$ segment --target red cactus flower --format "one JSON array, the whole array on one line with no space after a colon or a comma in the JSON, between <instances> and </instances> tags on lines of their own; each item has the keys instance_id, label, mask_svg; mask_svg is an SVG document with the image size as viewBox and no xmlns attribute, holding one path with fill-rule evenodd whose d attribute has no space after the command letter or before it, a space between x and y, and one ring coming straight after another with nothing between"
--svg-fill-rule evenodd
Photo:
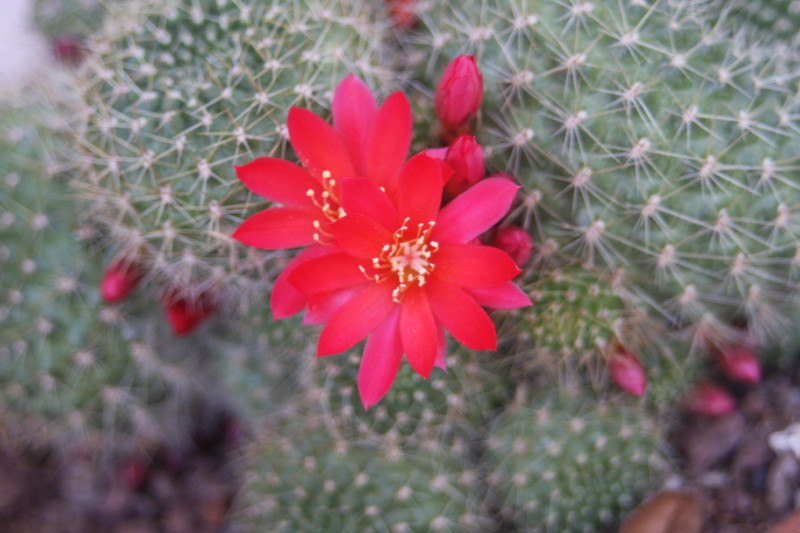
<instances>
[{"instance_id":1,"label":"red cactus flower","mask_svg":"<svg viewBox=\"0 0 800 533\"><path fill-rule=\"evenodd\" d=\"M683 401L683 405L690 411L708 417L720 417L733 411L736 407L736 401L729 393L717 385L704 381L696 384L687 394Z\"/></svg>"},{"instance_id":2,"label":"red cactus flower","mask_svg":"<svg viewBox=\"0 0 800 533\"><path fill-rule=\"evenodd\" d=\"M172 294L167 294L162 301L168 320L175 334L179 336L187 335L193 331L203 322L213 314L215 307L209 298L202 296L194 301Z\"/></svg>"},{"instance_id":3,"label":"red cactus flower","mask_svg":"<svg viewBox=\"0 0 800 533\"><path fill-rule=\"evenodd\" d=\"M337 250L303 262L288 277L289 282L311 298L323 302L332 295L347 291L345 300L335 304L320 337L318 356L341 353L368 336L358 376L359 389L365 409L378 402L390 388L404 355L415 370L426 379L435 365L444 366L444 329L467 347L479 350L496 348L496 334L493 323L481 305L507 309L530 305L530 299L511 281L520 271L509 256L496 248L468 243L502 218L510 207L519 186L502 179L484 180L441 208L444 185L450 170L438 160L421 153L407 161L399 175L395 199L380 189L376 183L364 178L344 178L341 184L341 205L348 214L330 225Z\"/></svg>"},{"instance_id":4,"label":"red cactus flower","mask_svg":"<svg viewBox=\"0 0 800 533\"><path fill-rule=\"evenodd\" d=\"M140 281L143 275L139 267L132 262L121 260L117 260L112 262L105 272L100 286L101 294L105 302L110 304L118 302L126 298L136 287Z\"/></svg>"},{"instance_id":5,"label":"red cactus flower","mask_svg":"<svg viewBox=\"0 0 800 533\"><path fill-rule=\"evenodd\" d=\"M280 205L263 210L246 219L232 236L246 245L264 249L278 249L331 244L332 233L331 224L343 215L340 199L342 178L356 176L368 178L381 187L390 189L396 181L409 149L411 137L411 109L403 93L392 94L379 109L373 96L363 81L350 74L338 86L333 99L333 126L307 109L293 108L289 111L287 123L291 143L302 166L282 159L266 157L236 168L237 175L249 190ZM287 284L284 276L276 281L271 300L273 312L278 319L300 311L305 305L305 298Z\"/></svg>"},{"instance_id":6,"label":"red cactus flower","mask_svg":"<svg viewBox=\"0 0 800 533\"><path fill-rule=\"evenodd\" d=\"M455 57L446 67L441 77L435 93L435 107L436 113L445 131L445 137L455 137L459 134L470 132L469 124L476 115L480 107L483 94L483 80L482 75L476 64L474 56L462 56Z\"/></svg>"},{"instance_id":7,"label":"red cactus flower","mask_svg":"<svg viewBox=\"0 0 800 533\"><path fill-rule=\"evenodd\" d=\"M533 250L534 244L532 236L526 231L521 228L514 226L504 226L497 229L491 244L507 253L521 269L525 265L531 256Z\"/></svg>"},{"instance_id":8,"label":"red cactus flower","mask_svg":"<svg viewBox=\"0 0 800 533\"><path fill-rule=\"evenodd\" d=\"M624 349L620 349L608 362L609 375L614 383L623 390L635 396L640 397L644 395L647 385L647 379L643 368L639 360L636 356Z\"/></svg>"},{"instance_id":9,"label":"red cactus flower","mask_svg":"<svg viewBox=\"0 0 800 533\"><path fill-rule=\"evenodd\" d=\"M760 382L761 372L760 365L753 346L746 344L732 345L723 347L720 351L717 359L719 368L724 374L733 379L740 382L752 384Z\"/></svg>"}]
</instances>

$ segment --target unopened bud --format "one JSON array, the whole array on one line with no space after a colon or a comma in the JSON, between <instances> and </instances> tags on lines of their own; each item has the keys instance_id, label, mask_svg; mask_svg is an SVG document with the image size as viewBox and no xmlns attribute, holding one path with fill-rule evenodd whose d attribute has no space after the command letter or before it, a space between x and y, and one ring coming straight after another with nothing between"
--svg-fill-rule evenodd
<instances>
[{"instance_id":1,"label":"unopened bud","mask_svg":"<svg viewBox=\"0 0 800 533\"><path fill-rule=\"evenodd\" d=\"M453 142L447 151L444 161L453 168L453 174L445 186L445 191L452 198L461 193L484 178L486 174L482 147L471 135L462 135Z\"/></svg>"},{"instance_id":2,"label":"unopened bud","mask_svg":"<svg viewBox=\"0 0 800 533\"><path fill-rule=\"evenodd\" d=\"M191 333L196 328L214 312L214 306L205 297L201 297L196 301L190 301L182 297L166 296L162 303L166 313L169 322L175 334L181 336Z\"/></svg>"},{"instance_id":3,"label":"unopened bud","mask_svg":"<svg viewBox=\"0 0 800 533\"><path fill-rule=\"evenodd\" d=\"M114 303L125 299L135 288L143 276L138 266L130 262L119 260L113 262L106 271L101 282L100 288L102 296L106 303Z\"/></svg>"},{"instance_id":4,"label":"unopened bud","mask_svg":"<svg viewBox=\"0 0 800 533\"><path fill-rule=\"evenodd\" d=\"M712 417L719 417L727 414L733 411L736 407L736 401L728 392L718 386L708 382L700 382L693 387L686 396L683 401L684 406L691 412L705 416Z\"/></svg>"},{"instance_id":5,"label":"unopened bud","mask_svg":"<svg viewBox=\"0 0 800 533\"><path fill-rule=\"evenodd\" d=\"M416 0L386 0L387 7L394 22L394 27L401 29L407 29L412 27L416 24L418 19L416 12L418 1Z\"/></svg>"},{"instance_id":6,"label":"unopened bud","mask_svg":"<svg viewBox=\"0 0 800 533\"><path fill-rule=\"evenodd\" d=\"M742 345L728 346L721 349L718 358L718 365L721 371L730 378L743 383L753 384L759 382L761 377L761 369L753 347L745 344Z\"/></svg>"},{"instance_id":7,"label":"unopened bud","mask_svg":"<svg viewBox=\"0 0 800 533\"><path fill-rule=\"evenodd\" d=\"M619 388L635 396L640 397L644 395L647 385L647 379L643 368L637 357L624 349L620 349L610 360L608 364L609 373L612 380Z\"/></svg>"},{"instance_id":8,"label":"unopened bud","mask_svg":"<svg viewBox=\"0 0 800 533\"><path fill-rule=\"evenodd\" d=\"M532 253L534 244L533 239L529 233L521 228L514 226L505 226L498 229L491 243L491 245L505 252L514 260L518 267L522 268L526 264Z\"/></svg>"},{"instance_id":9,"label":"unopened bud","mask_svg":"<svg viewBox=\"0 0 800 533\"><path fill-rule=\"evenodd\" d=\"M446 67L441 77L435 93L435 107L437 115L445 131L460 133L469 132L469 124L476 115L480 107L483 94L483 79L473 56L462 56L455 57Z\"/></svg>"}]
</instances>

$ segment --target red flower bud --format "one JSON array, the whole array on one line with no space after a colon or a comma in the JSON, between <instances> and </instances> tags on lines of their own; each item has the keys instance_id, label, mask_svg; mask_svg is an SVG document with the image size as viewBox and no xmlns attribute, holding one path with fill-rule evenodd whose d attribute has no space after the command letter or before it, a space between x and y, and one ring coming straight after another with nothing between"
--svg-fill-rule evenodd
<instances>
[{"instance_id":1,"label":"red flower bud","mask_svg":"<svg viewBox=\"0 0 800 533\"><path fill-rule=\"evenodd\" d=\"M505 252L514 260L518 267L522 268L531 256L534 244L533 239L529 233L521 228L513 226L505 226L498 229L492 241L491 245Z\"/></svg>"},{"instance_id":2,"label":"red flower bud","mask_svg":"<svg viewBox=\"0 0 800 533\"><path fill-rule=\"evenodd\" d=\"M100 287L102 296L106 303L114 303L122 300L128 296L135 288L141 279L142 274L138 267L132 263L118 260L112 262L104 274Z\"/></svg>"},{"instance_id":3,"label":"red flower bud","mask_svg":"<svg viewBox=\"0 0 800 533\"><path fill-rule=\"evenodd\" d=\"M612 380L619 388L635 396L639 397L643 396L647 386L647 379L643 368L637 357L624 349L620 349L611 359L608 364L609 373Z\"/></svg>"},{"instance_id":4,"label":"red flower bud","mask_svg":"<svg viewBox=\"0 0 800 533\"><path fill-rule=\"evenodd\" d=\"M417 0L385 0L390 14L394 22L394 27L401 29L407 29L413 27L416 23L418 19L416 14Z\"/></svg>"},{"instance_id":5,"label":"red flower bud","mask_svg":"<svg viewBox=\"0 0 800 533\"><path fill-rule=\"evenodd\" d=\"M684 406L690 411L704 416L713 417L720 417L733 411L736 407L736 402L732 396L726 391L718 386L708 382L700 382L695 385L686 396L683 401Z\"/></svg>"},{"instance_id":6,"label":"red flower bud","mask_svg":"<svg viewBox=\"0 0 800 533\"><path fill-rule=\"evenodd\" d=\"M729 377L737 381L751 384L759 382L761 377L760 366L753 347L744 343L743 345L729 346L723 348L720 352L718 358L718 364L721 371Z\"/></svg>"},{"instance_id":7,"label":"red flower bud","mask_svg":"<svg viewBox=\"0 0 800 533\"><path fill-rule=\"evenodd\" d=\"M190 301L185 298L172 295L168 295L161 301L164 308L169 322L172 327L175 334L179 336L185 335L191 332L213 313L214 307L212 303L205 297L201 297L195 301Z\"/></svg>"},{"instance_id":8,"label":"red flower bud","mask_svg":"<svg viewBox=\"0 0 800 533\"><path fill-rule=\"evenodd\" d=\"M55 38L52 43L52 50L56 59L63 63L74 65L78 64L84 56L84 50L79 41L76 37L68 35L63 35Z\"/></svg>"},{"instance_id":9,"label":"red flower bud","mask_svg":"<svg viewBox=\"0 0 800 533\"><path fill-rule=\"evenodd\" d=\"M449 196L453 198L484 178L486 174L482 146L476 142L474 137L469 135L462 135L453 142L446 153L445 160L453 169L453 174L445 186L445 190Z\"/></svg>"},{"instance_id":10,"label":"red flower bud","mask_svg":"<svg viewBox=\"0 0 800 533\"><path fill-rule=\"evenodd\" d=\"M480 107L483 93L483 78L476 64L474 56L458 56L450 62L443 72L436 90L435 99L435 107L437 115L442 124L444 129L463 133L469 130L469 123L476 115Z\"/></svg>"}]
</instances>

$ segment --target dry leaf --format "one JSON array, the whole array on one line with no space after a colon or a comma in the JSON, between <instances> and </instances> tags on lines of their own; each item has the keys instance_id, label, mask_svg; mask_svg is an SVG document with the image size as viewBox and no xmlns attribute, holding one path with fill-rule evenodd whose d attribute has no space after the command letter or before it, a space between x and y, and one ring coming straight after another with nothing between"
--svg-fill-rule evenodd
<instances>
[{"instance_id":1,"label":"dry leaf","mask_svg":"<svg viewBox=\"0 0 800 533\"><path fill-rule=\"evenodd\" d=\"M634 510L625 520L618 533L701 533L704 520L701 506L696 496L690 493L675 491L666 491L658 494L646 501Z\"/></svg>"}]
</instances>

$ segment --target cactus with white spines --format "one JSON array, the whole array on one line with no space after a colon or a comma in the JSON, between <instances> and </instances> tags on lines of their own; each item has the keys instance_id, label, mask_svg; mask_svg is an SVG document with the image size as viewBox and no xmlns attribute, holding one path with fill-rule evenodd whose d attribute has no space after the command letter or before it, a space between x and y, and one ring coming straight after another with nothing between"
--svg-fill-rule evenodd
<instances>
[{"instance_id":1,"label":"cactus with white spines","mask_svg":"<svg viewBox=\"0 0 800 533\"><path fill-rule=\"evenodd\" d=\"M120 255L136 259L156 284L190 297L205 294L247 310L250 295L264 293L281 252L266 254L241 246L230 237L237 225L257 207L263 207L263 200L248 193L236 177L233 168L264 156L291 157L285 122L289 107L300 106L322 113L329 108L334 86L350 72L359 76L375 88L389 93L395 83L380 41L388 23L357 1L306 0L290 3L220 0L154 2L147 0L112 4L107 27L88 44L95 52L87 61L84 95L86 121L80 134L89 174L81 185L94 222L107 234L111 247Z\"/></svg>"},{"instance_id":2,"label":"cactus with white spines","mask_svg":"<svg viewBox=\"0 0 800 533\"><path fill-rule=\"evenodd\" d=\"M782 330L784 309L792 304L798 279L800 191L794 179L799 168L796 80L800 65L792 48L764 47L754 33L739 31L731 19L710 17L701 5L676 0L624 3L605 1L556 2L524 0L428 4L420 11L420 29L404 38L429 86L455 54L474 53L483 71L486 95L477 133L500 170L511 170L528 194L521 214L540 243L550 243L553 256L625 274L625 285L672 325L685 326L712 315L720 324L741 316L754 334L766 340Z\"/></svg>"},{"instance_id":3,"label":"cactus with white spines","mask_svg":"<svg viewBox=\"0 0 800 533\"><path fill-rule=\"evenodd\" d=\"M81 225L63 176L55 175L62 168L59 156L68 145L51 128L53 108L45 105L29 104L3 106L0 130L0 243L0 394L4 411L25 426L37 427L37 434L29 436L41 443L52 437L58 442L75 444L77 438L103 442L116 438L162 439L168 436L164 428L174 428L187 421L187 408L198 395L194 376L198 363L189 344L170 340L159 321L144 322L119 309L103 306L97 286L102 256L84 247L94 234Z\"/></svg>"},{"instance_id":4,"label":"cactus with white spines","mask_svg":"<svg viewBox=\"0 0 800 533\"><path fill-rule=\"evenodd\" d=\"M238 506L237 516L255 531L298 532L305 531L360 531L377 533L490 531L492 521L481 505L475 487L479 477L476 467L467 457L469 444L459 437L448 440L426 439L413 448L403 447L395 440L352 439L338 433L325 412L321 410L288 423L267 428L264 435L250 444L245 451L248 470Z\"/></svg>"},{"instance_id":5,"label":"cactus with white spines","mask_svg":"<svg viewBox=\"0 0 800 533\"><path fill-rule=\"evenodd\" d=\"M559 391L520 389L517 401L494 421L486 443L487 448L486 469L491 498L503 517L519 531L543 533L599 531L613 526L622 512L631 508L660 480L666 466L657 425L643 409L600 400L588 406L586 400L592 395L566 389Z\"/></svg>"}]
</instances>

